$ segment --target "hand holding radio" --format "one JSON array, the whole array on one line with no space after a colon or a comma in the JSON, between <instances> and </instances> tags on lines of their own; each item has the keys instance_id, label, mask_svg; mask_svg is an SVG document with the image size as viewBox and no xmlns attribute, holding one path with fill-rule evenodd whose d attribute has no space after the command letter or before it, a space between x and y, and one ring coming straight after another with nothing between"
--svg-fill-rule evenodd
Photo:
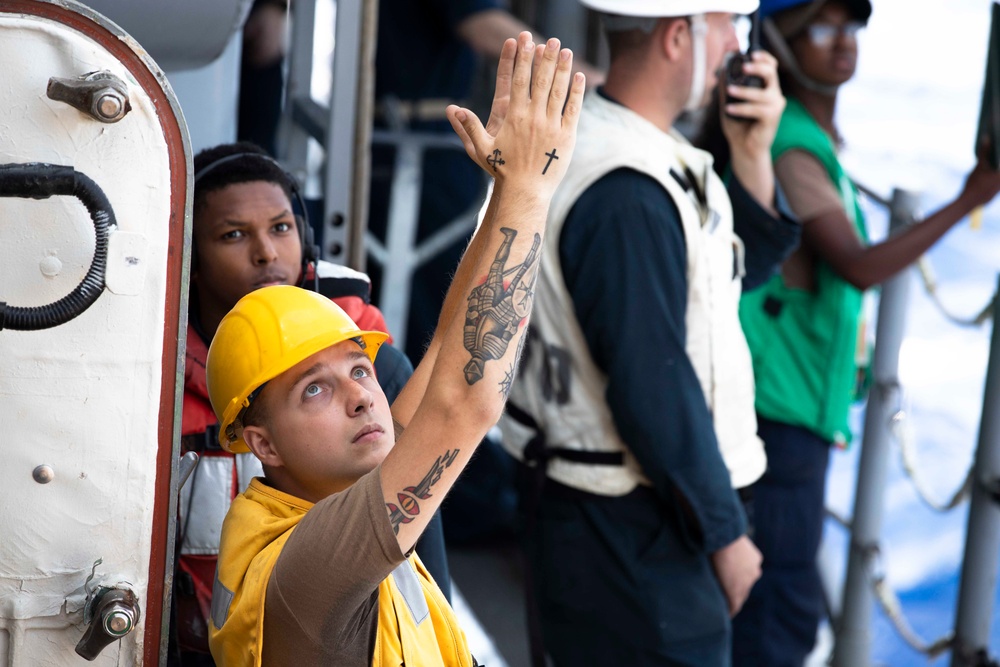
<instances>
[{"instance_id":1,"label":"hand holding radio","mask_svg":"<svg viewBox=\"0 0 1000 667\"><path fill-rule=\"evenodd\" d=\"M721 125L734 158L740 155L770 159L770 150L785 104L785 99L781 93L777 75L777 60L767 52L759 50L738 58L741 80L738 84L729 82L729 69L736 69L735 65L727 68L727 83L721 97L722 106Z\"/></svg>"},{"instance_id":2,"label":"hand holding radio","mask_svg":"<svg viewBox=\"0 0 1000 667\"><path fill-rule=\"evenodd\" d=\"M724 66L724 79L727 90L733 86L763 89L765 85L764 79L760 76L750 74L745 71L744 64L753 62L753 54L760 49L760 25L759 12L754 12L750 17L751 25L747 53L735 53L727 60ZM742 99L731 95L726 94L726 102L735 103ZM731 114L727 111L728 116L737 120L742 117Z\"/></svg>"},{"instance_id":3,"label":"hand holding radio","mask_svg":"<svg viewBox=\"0 0 1000 667\"><path fill-rule=\"evenodd\" d=\"M736 86L754 88L760 89L764 88L764 81L762 77L745 73L744 64L754 62L751 53L737 53L732 55L726 63L725 68L725 79L727 88L731 86ZM741 100L735 97L729 96L727 101L730 103L736 103ZM740 118L737 116L729 115L733 118Z\"/></svg>"},{"instance_id":4,"label":"hand holding radio","mask_svg":"<svg viewBox=\"0 0 1000 667\"><path fill-rule=\"evenodd\" d=\"M759 20L755 13L751 18L750 45L746 54L736 54L726 65L722 77L724 86L720 93L720 118L722 130L730 149L730 166L733 174L754 197L768 210L772 210L775 186L770 151L785 104L778 81L776 58L758 47Z\"/></svg>"}]
</instances>

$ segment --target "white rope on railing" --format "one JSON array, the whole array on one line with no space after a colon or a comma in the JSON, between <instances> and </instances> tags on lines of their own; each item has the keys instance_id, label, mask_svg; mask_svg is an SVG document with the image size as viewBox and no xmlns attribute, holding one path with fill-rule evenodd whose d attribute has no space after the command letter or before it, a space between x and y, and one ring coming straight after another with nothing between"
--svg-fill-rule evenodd
<instances>
[{"instance_id":1,"label":"white rope on railing","mask_svg":"<svg viewBox=\"0 0 1000 667\"><path fill-rule=\"evenodd\" d=\"M880 608L897 633L912 649L933 659L941 655L950 649L953 643L953 633L948 633L930 643L915 632L906 617L899 598L887 581L884 570L881 566L881 550L878 544L863 545L852 542L852 549L859 549L864 557L865 567L874 596ZM850 533L850 521L827 507L826 514Z\"/></svg>"},{"instance_id":2,"label":"white rope on railing","mask_svg":"<svg viewBox=\"0 0 1000 667\"><path fill-rule=\"evenodd\" d=\"M925 255L919 258L916 264L926 291L934 304L947 320L959 326L968 327L979 327L993 317L998 294L994 294L977 315L973 317L962 317L954 314L942 301L937 292L937 283L929 258Z\"/></svg>"},{"instance_id":3,"label":"white rope on railing","mask_svg":"<svg viewBox=\"0 0 1000 667\"><path fill-rule=\"evenodd\" d=\"M926 255L922 255L915 263L925 288L932 302L948 321L963 327L976 327L980 326L992 318L998 297L995 293L986 305L974 317L964 317L957 315L943 303L937 291L938 284L929 259ZM857 189L875 204L887 210L891 210L891 202L862 184L855 182Z\"/></svg>"},{"instance_id":4,"label":"white rope on railing","mask_svg":"<svg viewBox=\"0 0 1000 667\"><path fill-rule=\"evenodd\" d=\"M952 648L954 637L953 633L949 632L932 642L926 641L915 632L903 612L901 604L893 589L887 583L884 575L876 576L870 571L869 575L875 595L883 612L890 621L896 631L903 640L915 650L925 655L930 659L936 658Z\"/></svg>"},{"instance_id":5,"label":"white rope on railing","mask_svg":"<svg viewBox=\"0 0 1000 667\"><path fill-rule=\"evenodd\" d=\"M945 502L940 502L934 499L919 475L916 460L915 439L908 412L900 406L889 420L888 429L899 445L904 470L916 489L918 495L926 505L938 512L947 512L956 507L969 497L972 488L973 472L972 466L958 490ZM980 326L992 318L999 294L994 294L987 305L975 317L967 318L955 315L941 300L937 291L937 282L928 257L924 254L916 262L923 284L931 300L948 321L963 327ZM858 190L874 203L886 209L891 209L891 202L870 189L861 184L856 184ZM897 395L897 406L901 403L902 389L898 384L891 388Z\"/></svg>"},{"instance_id":6,"label":"white rope on railing","mask_svg":"<svg viewBox=\"0 0 1000 667\"><path fill-rule=\"evenodd\" d=\"M942 514L953 509L971 496L974 466L970 464L969 470L959 488L944 503L936 500L922 479L918 471L915 437L908 411L902 406L902 387L897 383L889 390L895 394L896 410L888 419L887 429L899 446L903 469L916 490L918 496L928 507Z\"/></svg>"},{"instance_id":7,"label":"white rope on railing","mask_svg":"<svg viewBox=\"0 0 1000 667\"><path fill-rule=\"evenodd\" d=\"M864 558L866 572L876 600L897 633L911 648L933 659L953 648L954 635L950 632L930 643L918 635L907 620L899 598L888 582L881 564L881 551L878 543L858 544L852 541L852 549L860 550ZM898 382L886 389L896 394L896 411L889 417L887 428L898 444L904 470L922 501L935 511L946 512L955 508L971 495L974 473L974 463L960 486L944 503L934 499L918 473L915 438L908 411L902 406L902 389ZM985 307L974 317L956 316L941 300L937 291L937 283L928 257L922 256L915 262L925 288L933 303L948 321L963 327L980 326L993 317L1000 293L995 293ZM861 184L855 183L859 191L876 204L887 210L891 210L891 202ZM848 520L827 507L827 515L851 533L851 525Z\"/></svg>"}]
</instances>

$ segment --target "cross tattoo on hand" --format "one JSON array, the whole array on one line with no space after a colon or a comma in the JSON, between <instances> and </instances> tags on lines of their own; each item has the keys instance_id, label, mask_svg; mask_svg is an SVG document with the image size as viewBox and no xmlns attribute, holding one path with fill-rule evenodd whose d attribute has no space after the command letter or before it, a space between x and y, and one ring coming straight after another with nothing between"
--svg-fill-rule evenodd
<instances>
[{"instance_id":1,"label":"cross tattoo on hand","mask_svg":"<svg viewBox=\"0 0 1000 667\"><path fill-rule=\"evenodd\" d=\"M500 157L502 152L498 149L494 149L492 157L487 157L486 161L493 167L494 171L497 171L497 165L504 165L505 161Z\"/></svg>"},{"instance_id":2,"label":"cross tattoo on hand","mask_svg":"<svg viewBox=\"0 0 1000 667\"><path fill-rule=\"evenodd\" d=\"M543 170L542 174L545 175L553 159L558 160L560 158L556 154L556 148L553 148L551 152L545 154L549 159Z\"/></svg>"}]
</instances>

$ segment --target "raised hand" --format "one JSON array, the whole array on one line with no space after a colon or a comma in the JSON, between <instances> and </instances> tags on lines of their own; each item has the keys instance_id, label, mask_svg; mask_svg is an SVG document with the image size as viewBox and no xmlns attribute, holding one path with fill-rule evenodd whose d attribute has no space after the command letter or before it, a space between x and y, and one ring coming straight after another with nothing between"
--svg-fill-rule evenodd
<instances>
[{"instance_id":1,"label":"raised hand","mask_svg":"<svg viewBox=\"0 0 1000 667\"><path fill-rule=\"evenodd\" d=\"M497 185L516 184L542 197L550 197L562 178L572 155L586 79L579 73L572 75L572 52L568 49L560 49L559 39L550 39L545 46L532 44L530 33L522 32L517 41L510 39L504 45L498 67L496 91L490 116L485 127L472 111L452 105L447 109L447 116L471 158L496 179Z\"/></svg>"},{"instance_id":2,"label":"raised hand","mask_svg":"<svg viewBox=\"0 0 1000 667\"><path fill-rule=\"evenodd\" d=\"M497 91L486 128L470 110L449 106L448 117L470 156L495 178L495 186L482 224L468 246L445 299L437 330L413 376L392 406L393 416L406 429L381 467L382 488L390 522L403 552L409 550L486 433L501 417L532 309L534 280L538 270L551 196L562 178L573 153L585 82L583 76L571 74L572 54L553 39L537 50L527 31L504 45L498 70ZM415 478L414 471L429 471Z\"/></svg>"},{"instance_id":3,"label":"raised hand","mask_svg":"<svg viewBox=\"0 0 1000 667\"><path fill-rule=\"evenodd\" d=\"M763 88L730 85L723 88L721 121L722 129L730 148L732 174L764 209L774 215L775 184L770 152L786 102L780 90L777 73L777 62L772 55L763 51L754 51L751 61L743 64L743 73L760 77L764 84ZM738 98L740 102L732 102L730 98Z\"/></svg>"},{"instance_id":4,"label":"raised hand","mask_svg":"<svg viewBox=\"0 0 1000 667\"><path fill-rule=\"evenodd\" d=\"M967 177L962 191L958 197L964 199L966 208L972 208L985 205L991 201L1000 190L1000 171L994 170L983 156L979 160Z\"/></svg>"},{"instance_id":5,"label":"raised hand","mask_svg":"<svg viewBox=\"0 0 1000 667\"><path fill-rule=\"evenodd\" d=\"M725 87L725 93L722 100L725 112L722 116L722 128L734 154L742 151L751 156L770 155L770 151L785 104L778 82L776 59L769 53L757 50L752 54L753 60L744 64L744 74L760 76L764 82L764 88L759 88L731 85ZM737 98L739 102L733 102L731 98Z\"/></svg>"}]
</instances>

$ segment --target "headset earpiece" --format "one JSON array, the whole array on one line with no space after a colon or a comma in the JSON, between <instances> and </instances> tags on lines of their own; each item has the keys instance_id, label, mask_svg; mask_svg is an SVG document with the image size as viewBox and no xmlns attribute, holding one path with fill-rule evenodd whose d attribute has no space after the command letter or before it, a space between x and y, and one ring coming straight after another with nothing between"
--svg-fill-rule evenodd
<instances>
[{"instance_id":1,"label":"headset earpiece","mask_svg":"<svg viewBox=\"0 0 1000 667\"><path fill-rule=\"evenodd\" d=\"M305 264L317 262L319 251L314 239L314 231L307 219L302 215L295 215L296 223L299 229L300 238L302 245L302 257Z\"/></svg>"}]
</instances>

